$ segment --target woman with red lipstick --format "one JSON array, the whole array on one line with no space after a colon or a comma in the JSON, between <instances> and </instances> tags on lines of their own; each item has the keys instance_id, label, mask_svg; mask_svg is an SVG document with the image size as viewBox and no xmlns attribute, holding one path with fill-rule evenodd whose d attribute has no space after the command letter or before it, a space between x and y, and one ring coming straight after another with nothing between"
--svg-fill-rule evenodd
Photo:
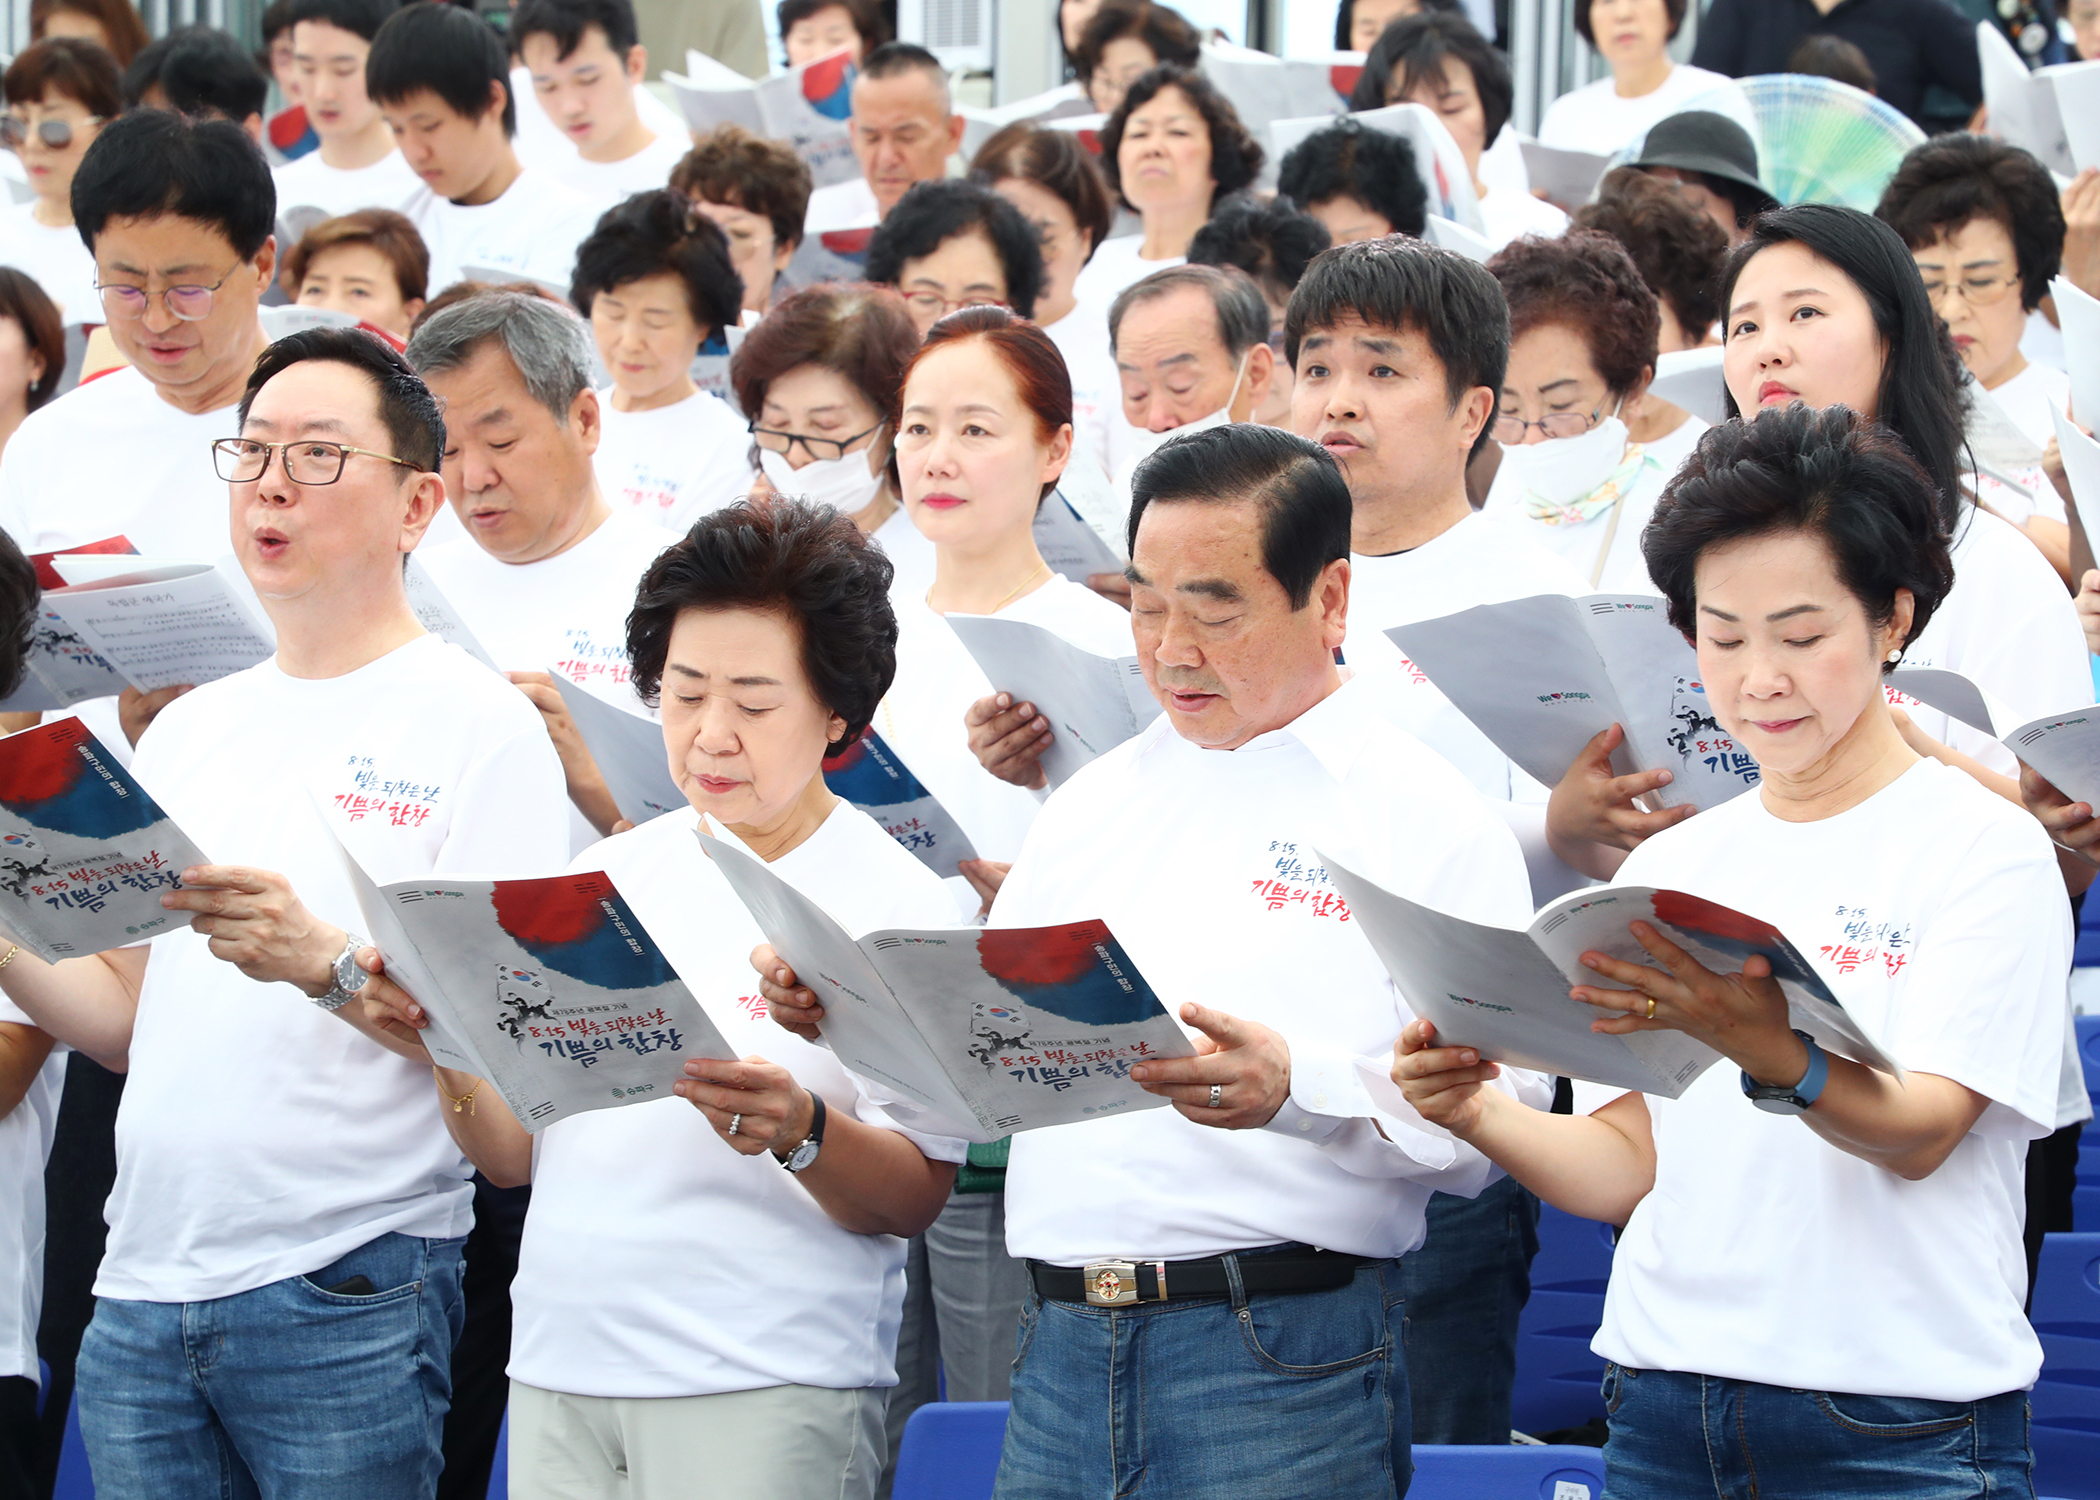
<instances>
[{"instance_id":1,"label":"woman with red lipstick","mask_svg":"<svg viewBox=\"0 0 2100 1500\"><path fill-rule=\"evenodd\" d=\"M1712 110L1735 120L1756 136L1757 126L1744 94L1732 79L1703 68L1673 62L1667 48L1685 20L1688 0L1574 0L1572 19L1577 32L1607 64L1611 74L1554 99L1540 123L1538 137L1547 146L1609 154L1636 143L1657 121L1686 109Z\"/></svg>"},{"instance_id":2,"label":"woman with red lipstick","mask_svg":"<svg viewBox=\"0 0 2100 1500\"><path fill-rule=\"evenodd\" d=\"M743 502L706 515L644 575L626 635L636 686L660 704L670 773L691 804L589 848L572 868L610 873L733 1050L730 1059L690 1061L673 1098L574 1115L531 1136L480 1078L443 1070L444 1118L463 1152L496 1183L533 1185L514 1285L509 1400L512 1485L522 1495L752 1495L774 1500L870 1500L883 1464L883 1423L903 1294L905 1243L940 1211L965 1142L901 1128L828 1051L773 1026L753 990L749 956L764 937L694 837L701 830L751 854L850 929L941 926L954 912L937 879L866 815L827 791L821 761L859 738L891 677L896 636L886 559L837 511L797 500ZM396 1036L413 1043L426 1020L405 993L382 983L371 1013Z\"/></svg>"},{"instance_id":3,"label":"woman with red lipstick","mask_svg":"<svg viewBox=\"0 0 2100 1500\"><path fill-rule=\"evenodd\" d=\"M1848 410L1792 407L1709 432L1660 502L1643 547L1674 624L1694 643L1715 716L1763 765L1762 786L1642 845L1620 878L1717 902L1761 920L1730 934L1749 955L1736 973L1713 973L1642 922L1632 926L1652 965L1583 955L1596 980L1573 989L1605 1034L1680 1031L1723 1056L1674 1100L1578 1083L1572 1117L1533 1111L1481 1083L1498 1069L1414 1021L1397 1047L1392 1074L1414 1106L1564 1210L1623 1226L1594 1349L1606 1358L1607 1490L1617 1500L1659 1500L1703 1493L1839 1496L2032 1494L2025 1395L2042 1355L2022 1310L2023 1157L2057 1119L2070 931L2050 842L2033 821L1959 772L1912 751L1888 701L1882 677L1931 626L1955 576L1942 496L1899 441ZM1759 943L1785 931L1848 1009L1908 1071L1901 1080L1838 1056L1796 1029Z\"/></svg>"},{"instance_id":4,"label":"woman with red lipstick","mask_svg":"<svg viewBox=\"0 0 2100 1500\"><path fill-rule=\"evenodd\" d=\"M70 196L75 171L102 124L123 111L115 60L101 46L73 38L54 38L26 48L0 76L8 110L0 120L0 137L20 155L35 195L29 202L0 210L0 265L13 266L38 281L69 323L103 323L94 260L75 229Z\"/></svg>"}]
</instances>

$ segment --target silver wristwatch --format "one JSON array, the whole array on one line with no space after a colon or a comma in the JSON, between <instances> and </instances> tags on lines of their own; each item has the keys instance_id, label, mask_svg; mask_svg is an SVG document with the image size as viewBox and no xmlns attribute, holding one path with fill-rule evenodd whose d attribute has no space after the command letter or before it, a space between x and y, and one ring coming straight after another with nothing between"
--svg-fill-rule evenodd
<instances>
[{"instance_id":1,"label":"silver wristwatch","mask_svg":"<svg viewBox=\"0 0 2100 1500\"><path fill-rule=\"evenodd\" d=\"M823 1098L812 1089L808 1091L813 1105L812 1122L808 1135L786 1157L780 1157L776 1152L776 1158L791 1173L799 1174L815 1163L820 1151L826 1120L826 1108Z\"/></svg>"},{"instance_id":2,"label":"silver wristwatch","mask_svg":"<svg viewBox=\"0 0 2100 1500\"><path fill-rule=\"evenodd\" d=\"M370 980L371 975L356 963L356 954L368 945L367 940L353 933L347 933L345 947L333 962L331 988L313 1000L323 1010L333 1014L354 999Z\"/></svg>"}]
</instances>

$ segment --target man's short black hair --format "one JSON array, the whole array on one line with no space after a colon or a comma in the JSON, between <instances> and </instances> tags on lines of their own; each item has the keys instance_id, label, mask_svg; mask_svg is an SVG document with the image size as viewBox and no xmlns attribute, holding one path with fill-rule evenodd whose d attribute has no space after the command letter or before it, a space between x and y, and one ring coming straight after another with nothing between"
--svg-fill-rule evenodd
<instances>
[{"instance_id":1,"label":"man's short black hair","mask_svg":"<svg viewBox=\"0 0 2100 1500\"><path fill-rule=\"evenodd\" d=\"M1125 549L1134 550L1143 514L1151 504L1166 502L1253 503L1261 511L1263 566L1285 590L1294 611L1304 608L1324 567L1349 555L1352 499L1338 461L1319 444L1281 429L1253 423L1234 423L1170 438L1136 468L1131 483L1132 499Z\"/></svg>"},{"instance_id":2,"label":"man's short black hair","mask_svg":"<svg viewBox=\"0 0 2100 1500\"><path fill-rule=\"evenodd\" d=\"M1281 194L1263 204L1240 199L1222 205L1195 235L1186 256L1191 265L1233 266L1251 276L1273 303L1285 304L1313 258L1331 246L1331 236L1324 225L1299 210L1291 199Z\"/></svg>"},{"instance_id":3,"label":"man's short black hair","mask_svg":"<svg viewBox=\"0 0 2100 1500\"><path fill-rule=\"evenodd\" d=\"M1334 125L1315 132L1290 150L1280 162L1278 192L1310 209L1342 196L1353 198L1386 220L1393 232L1420 237L1425 229L1429 195L1420 177L1410 144L1384 131L1368 129L1346 115Z\"/></svg>"},{"instance_id":4,"label":"man's short black hair","mask_svg":"<svg viewBox=\"0 0 2100 1500\"><path fill-rule=\"evenodd\" d=\"M739 322L744 286L731 260L726 237L712 219L695 211L684 195L670 188L635 194L600 217L593 232L577 246L570 299L587 318L598 295L661 272L677 276L685 285L689 312L707 342Z\"/></svg>"},{"instance_id":5,"label":"man's short black hair","mask_svg":"<svg viewBox=\"0 0 2100 1500\"><path fill-rule=\"evenodd\" d=\"M1301 343L1308 334L1354 319L1374 328L1420 331L1444 369L1448 395L1454 411L1469 390L1483 386L1499 394L1507 371L1510 342L1509 311L1500 284L1484 267L1461 255L1401 235L1335 247L1314 259L1290 300L1285 317L1285 354L1295 371ZM1487 423L1472 450L1477 455L1490 440Z\"/></svg>"},{"instance_id":6,"label":"man's short black hair","mask_svg":"<svg viewBox=\"0 0 2100 1500\"><path fill-rule=\"evenodd\" d=\"M1913 615L1905 645L1919 637L1955 582L1950 533L1934 482L1898 435L1840 405L1812 410L1799 402L1710 428L1667 485L1641 538L1650 578L1668 601L1669 621L1690 640L1696 632L1696 566L1702 553L1731 542L1789 532L1813 534L1827 547L1839 577L1877 626L1890 622L1899 588L1912 592Z\"/></svg>"},{"instance_id":7,"label":"man's short black hair","mask_svg":"<svg viewBox=\"0 0 2100 1500\"><path fill-rule=\"evenodd\" d=\"M205 224L221 232L243 261L253 260L274 230L276 197L270 170L254 142L238 125L226 120L196 120L169 111L137 109L103 126L84 154L71 188L71 205L77 231L92 254L96 237L111 218L148 218L171 215Z\"/></svg>"},{"instance_id":8,"label":"man's short black hair","mask_svg":"<svg viewBox=\"0 0 2100 1500\"><path fill-rule=\"evenodd\" d=\"M906 261L927 257L949 239L974 231L987 236L1001 265L1007 288L1006 306L1031 320L1044 277L1039 234L1010 201L988 188L961 179L938 179L914 183L876 229L869 242L863 274L868 281L898 287Z\"/></svg>"},{"instance_id":9,"label":"man's short black hair","mask_svg":"<svg viewBox=\"0 0 2100 1500\"><path fill-rule=\"evenodd\" d=\"M565 61L573 55L588 28L595 26L601 30L612 52L623 61L639 41L638 25L631 0L523 0L512 13L507 30L512 47L521 48L526 37L536 34L549 35L557 45L557 61Z\"/></svg>"},{"instance_id":10,"label":"man's short black hair","mask_svg":"<svg viewBox=\"0 0 2100 1500\"><path fill-rule=\"evenodd\" d=\"M803 669L817 700L846 722L844 732L827 746L826 755L836 755L858 740L873 718L894 677L898 626L889 598L894 569L882 549L837 509L795 497L746 498L702 516L685 537L658 556L642 578L635 604L627 620L627 647L635 689L645 702L659 702L671 635L679 615L688 610L766 609L788 617L799 634Z\"/></svg>"},{"instance_id":11,"label":"man's short black hair","mask_svg":"<svg viewBox=\"0 0 2100 1500\"><path fill-rule=\"evenodd\" d=\"M300 22L323 23L357 35L369 42L375 38L379 29L400 7L400 0L289 0L288 23L294 27Z\"/></svg>"},{"instance_id":12,"label":"man's short black hair","mask_svg":"<svg viewBox=\"0 0 2100 1500\"><path fill-rule=\"evenodd\" d=\"M173 30L140 51L123 73L122 91L128 109L140 108L146 93L157 86L170 108L190 117L226 119L238 124L261 114L267 103L269 81L246 50L225 32L194 24Z\"/></svg>"},{"instance_id":13,"label":"man's short black hair","mask_svg":"<svg viewBox=\"0 0 2100 1500\"><path fill-rule=\"evenodd\" d=\"M380 415L388 430L393 456L425 472L439 472L446 441L444 421L438 402L403 356L380 338L357 328L327 327L302 330L275 341L263 352L250 376L238 407L238 421L244 426L255 396L269 380L295 365L312 360L348 365L366 375L376 387Z\"/></svg>"},{"instance_id":14,"label":"man's short black hair","mask_svg":"<svg viewBox=\"0 0 2100 1500\"><path fill-rule=\"evenodd\" d=\"M476 121L488 113L491 82L503 85L502 124L507 137L516 130L516 102L509 85L509 56L495 31L471 11L435 0L417 0L391 15L375 35L366 68L367 96L382 106L401 104L418 91L431 91L456 114Z\"/></svg>"},{"instance_id":15,"label":"man's short black hair","mask_svg":"<svg viewBox=\"0 0 2100 1500\"><path fill-rule=\"evenodd\" d=\"M8 533L0 530L0 699L17 692L25 677L39 613L40 590L34 567Z\"/></svg>"}]
</instances>

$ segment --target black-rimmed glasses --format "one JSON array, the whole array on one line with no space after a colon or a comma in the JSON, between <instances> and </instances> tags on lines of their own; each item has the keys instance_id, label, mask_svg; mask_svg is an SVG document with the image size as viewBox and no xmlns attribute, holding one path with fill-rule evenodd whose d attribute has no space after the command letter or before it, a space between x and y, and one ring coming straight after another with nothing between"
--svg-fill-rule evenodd
<instances>
[{"instance_id":1,"label":"black-rimmed glasses","mask_svg":"<svg viewBox=\"0 0 2100 1500\"><path fill-rule=\"evenodd\" d=\"M844 439L834 439L760 428L754 419L746 428L760 448L787 456L799 445L811 461L833 460L844 456L854 444L880 430L883 424L879 423Z\"/></svg>"},{"instance_id":2,"label":"black-rimmed glasses","mask_svg":"<svg viewBox=\"0 0 2100 1500\"><path fill-rule=\"evenodd\" d=\"M1596 426L1604 415L1605 405L1601 403L1588 417L1574 411L1550 413L1534 421L1526 421L1513 414L1501 414L1496 417L1491 432L1494 439L1505 446L1522 445L1531 427L1538 427L1545 439L1565 439L1579 436Z\"/></svg>"},{"instance_id":3,"label":"black-rimmed glasses","mask_svg":"<svg viewBox=\"0 0 2100 1500\"><path fill-rule=\"evenodd\" d=\"M257 482L267 470L272 452L282 450L287 477L294 483L311 486L325 486L339 481L349 455L371 456L421 473L419 466L383 452L359 448L323 440L298 440L276 444L241 438L216 440L212 445L215 467L221 479L230 483Z\"/></svg>"}]
</instances>

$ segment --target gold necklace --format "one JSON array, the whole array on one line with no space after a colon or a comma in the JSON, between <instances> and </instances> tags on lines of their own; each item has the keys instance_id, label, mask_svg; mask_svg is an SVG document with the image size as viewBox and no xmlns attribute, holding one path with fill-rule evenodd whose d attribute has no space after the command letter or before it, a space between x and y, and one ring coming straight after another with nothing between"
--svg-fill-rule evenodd
<instances>
[{"instance_id":1,"label":"gold necklace","mask_svg":"<svg viewBox=\"0 0 2100 1500\"><path fill-rule=\"evenodd\" d=\"M1039 560L1037 566L1012 589L988 610L983 613L996 615L1006 604L1011 602L1040 575L1051 571L1047 562ZM932 597L933 590L930 585L925 597L926 606L937 614L947 613L933 604Z\"/></svg>"}]
</instances>

